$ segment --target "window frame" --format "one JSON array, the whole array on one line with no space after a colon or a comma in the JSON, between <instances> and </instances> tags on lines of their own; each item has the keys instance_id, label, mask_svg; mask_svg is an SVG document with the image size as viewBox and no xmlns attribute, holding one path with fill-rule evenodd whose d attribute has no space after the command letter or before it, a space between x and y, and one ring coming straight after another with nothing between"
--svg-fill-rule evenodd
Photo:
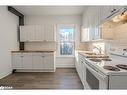
<instances>
[{"instance_id":1,"label":"window frame","mask_svg":"<svg viewBox=\"0 0 127 95\"><path fill-rule=\"evenodd\" d=\"M75 53L75 36L76 28L74 24L60 24L58 25L57 26L57 48L58 46L57 51L57 57L74 57ZM60 43L62 43L60 40L60 32L58 31L62 28L73 28L74 30L73 37L73 41L67 41L67 43L72 43L73 45L73 51L72 55L61 55L60 52Z\"/></svg>"}]
</instances>

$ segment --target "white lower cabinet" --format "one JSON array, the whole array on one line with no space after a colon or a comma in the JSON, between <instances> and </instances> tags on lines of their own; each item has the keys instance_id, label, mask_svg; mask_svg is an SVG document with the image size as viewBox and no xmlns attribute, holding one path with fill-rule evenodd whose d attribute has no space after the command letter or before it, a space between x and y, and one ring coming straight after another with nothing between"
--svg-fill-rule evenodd
<instances>
[{"instance_id":1,"label":"white lower cabinet","mask_svg":"<svg viewBox=\"0 0 127 95\"><path fill-rule=\"evenodd\" d=\"M22 60L23 56L22 53L12 53L12 65L13 69L21 69L22 67Z\"/></svg>"},{"instance_id":2,"label":"white lower cabinet","mask_svg":"<svg viewBox=\"0 0 127 95\"><path fill-rule=\"evenodd\" d=\"M44 69L44 54L40 53L34 53L33 56L33 69Z\"/></svg>"},{"instance_id":3,"label":"white lower cabinet","mask_svg":"<svg viewBox=\"0 0 127 95\"><path fill-rule=\"evenodd\" d=\"M23 53L22 62L22 68L25 69L32 69L32 53Z\"/></svg>"},{"instance_id":4,"label":"white lower cabinet","mask_svg":"<svg viewBox=\"0 0 127 95\"><path fill-rule=\"evenodd\" d=\"M80 78L81 81L85 89L85 85L86 73L86 69L84 63L84 61L82 60L84 60L82 55L78 54L78 62L75 62L76 69Z\"/></svg>"},{"instance_id":5,"label":"white lower cabinet","mask_svg":"<svg viewBox=\"0 0 127 95\"><path fill-rule=\"evenodd\" d=\"M53 53L47 53L46 55L45 53L44 60L44 69L50 69L54 68L54 64L50 64L55 61L53 60L55 59L53 55Z\"/></svg>"},{"instance_id":6,"label":"white lower cabinet","mask_svg":"<svg viewBox=\"0 0 127 95\"><path fill-rule=\"evenodd\" d=\"M12 68L15 69L30 69L37 70L41 69L39 70L44 70L49 71L47 70L51 71L55 71L55 55L54 51L53 53L22 53L18 52L16 53L12 53Z\"/></svg>"}]
</instances>

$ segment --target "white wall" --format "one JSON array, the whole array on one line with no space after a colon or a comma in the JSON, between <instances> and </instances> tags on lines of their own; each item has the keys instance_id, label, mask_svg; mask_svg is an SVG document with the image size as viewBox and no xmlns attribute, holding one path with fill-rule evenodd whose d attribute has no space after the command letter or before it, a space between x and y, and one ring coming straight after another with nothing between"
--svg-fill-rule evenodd
<instances>
[{"instance_id":1,"label":"white wall","mask_svg":"<svg viewBox=\"0 0 127 95\"><path fill-rule=\"evenodd\" d=\"M76 50L81 50L85 49L85 45L82 43L80 43L80 29L82 17L79 15L61 15L59 16L25 16L25 24L28 25L34 25L38 24L36 25L47 24L57 24L55 25L60 24L75 24L76 26L75 40L76 40L75 46ZM57 57L56 62L56 66L59 67L74 67L74 58L65 58ZM35 43L25 43L25 49L29 50L33 49L38 50L43 49L41 50L46 49L47 51L47 47L48 48L50 43L44 44L46 43L38 43L38 46L36 42L36 46ZM57 47L55 47L55 44L57 43L54 43L54 46L53 46L53 42L52 45L52 46L55 50ZM49 47L51 48L48 49L53 49L53 48ZM42 46L43 45L45 46Z\"/></svg>"},{"instance_id":2,"label":"white wall","mask_svg":"<svg viewBox=\"0 0 127 95\"><path fill-rule=\"evenodd\" d=\"M12 50L16 50L18 49L17 34L17 33L18 17L14 15L8 11L6 6L0 6L0 78L1 78L11 73L12 70L11 65L11 52Z\"/></svg>"}]
</instances>

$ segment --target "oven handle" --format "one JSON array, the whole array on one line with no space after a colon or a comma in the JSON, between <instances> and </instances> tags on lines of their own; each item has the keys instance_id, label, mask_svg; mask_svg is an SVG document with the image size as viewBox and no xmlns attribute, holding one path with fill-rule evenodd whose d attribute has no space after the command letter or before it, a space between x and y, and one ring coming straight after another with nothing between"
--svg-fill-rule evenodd
<instances>
[{"instance_id":1,"label":"oven handle","mask_svg":"<svg viewBox=\"0 0 127 95\"><path fill-rule=\"evenodd\" d=\"M91 67L86 63L84 63L86 67L87 68L93 73L97 75L95 76L102 78L104 81L107 77L107 76L103 74L100 74L100 72L96 70L92 67Z\"/></svg>"}]
</instances>

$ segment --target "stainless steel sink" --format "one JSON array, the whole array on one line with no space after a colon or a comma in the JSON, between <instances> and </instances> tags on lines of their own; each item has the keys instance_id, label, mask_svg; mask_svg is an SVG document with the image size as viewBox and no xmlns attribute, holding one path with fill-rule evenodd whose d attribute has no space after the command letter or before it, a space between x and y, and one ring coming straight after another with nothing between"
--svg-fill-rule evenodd
<instances>
[{"instance_id":1,"label":"stainless steel sink","mask_svg":"<svg viewBox=\"0 0 127 95\"><path fill-rule=\"evenodd\" d=\"M109 58L90 58L89 60L96 62L107 61L113 61Z\"/></svg>"},{"instance_id":2,"label":"stainless steel sink","mask_svg":"<svg viewBox=\"0 0 127 95\"><path fill-rule=\"evenodd\" d=\"M88 59L95 62L101 62L103 60L95 58L90 58L92 59Z\"/></svg>"},{"instance_id":3,"label":"stainless steel sink","mask_svg":"<svg viewBox=\"0 0 127 95\"><path fill-rule=\"evenodd\" d=\"M107 61L113 61L109 58L103 58L100 60Z\"/></svg>"},{"instance_id":4,"label":"stainless steel sink","mask_svg":"<svg viewBox=\"0 0 127 95\"><path fill-rule=\"evenodd\" d=\"M86 58L109 58L109 56L101 55L94 55L96 56L91 55L90 56L86 56Z\"/></svg>"},{"instance_id":5,"label":"stainless steel sink","mask_svg":"<svg viewBox=\"0 0 127 95\"><path fill-rule=\"evenodd\" d=\"M96 53L86 53L84 54L92 55L96 55Z\"/></svg>"}]
</instances>

